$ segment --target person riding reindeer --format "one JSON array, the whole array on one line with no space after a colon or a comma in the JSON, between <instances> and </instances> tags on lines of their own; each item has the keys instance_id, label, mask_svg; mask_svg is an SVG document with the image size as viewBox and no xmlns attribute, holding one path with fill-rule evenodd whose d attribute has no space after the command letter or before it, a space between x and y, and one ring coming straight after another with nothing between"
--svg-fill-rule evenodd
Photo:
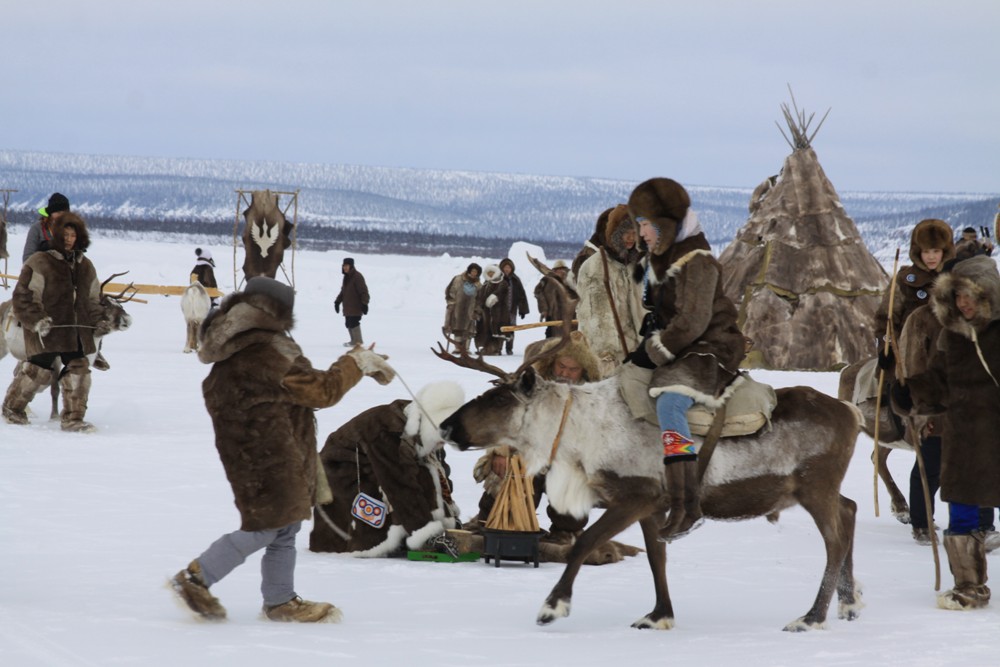
<instances>
[{"instance_id":1,"label":"person riding reindeer","mask_svg":"<svg viewBox=\"0 0 1000 667\"><path fill-rule=\"evenodd\" d=\"M685 413L696 401L713 408L724 403L723 392L736 376L745 352L745 340L737 325L737 311L732 301L722 292L722 267L712 254L685 188L668 178L653 178L638 185L629 196L628 212L637 225L641 249L648 253L636 268L635 279L643 284L643 303L650 311L642 329L643 340L629 357L631 363L653 370L648 393L655 399L663 449L669 513L659 537L667 542L683 537L702 524L697 450Z\"/></svg>"}]
</instances>

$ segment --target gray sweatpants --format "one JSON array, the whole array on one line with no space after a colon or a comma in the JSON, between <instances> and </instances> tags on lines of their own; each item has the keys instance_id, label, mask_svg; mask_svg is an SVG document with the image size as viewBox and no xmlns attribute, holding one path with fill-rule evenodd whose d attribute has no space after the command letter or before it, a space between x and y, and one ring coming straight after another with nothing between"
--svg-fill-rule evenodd
<instances>
[{"instance_id":1,"label":"gray sweatpants","mask_svg":"<svg viewBox=\"0 0 1000 667\"><path fill-rule=\"evenodd\" d=\"M239 530L223 536L214 542L197 560L201 567L205 582L209 587L222 579L245 561L248 556L263 548L267 549L261 559L261 589L264 605L268 607L283 604L295 597L294 584L294 572L296 560L295 538L301 527L301 522L296 522L280 529L250 532Z\"/></svg>"}]
</instances>

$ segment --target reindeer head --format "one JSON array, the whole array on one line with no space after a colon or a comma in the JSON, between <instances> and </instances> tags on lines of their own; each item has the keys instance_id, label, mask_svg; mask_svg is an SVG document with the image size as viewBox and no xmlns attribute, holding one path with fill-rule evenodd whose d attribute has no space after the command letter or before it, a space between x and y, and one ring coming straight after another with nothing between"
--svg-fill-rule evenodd
<instances>
[{"instance_id":1,"label":"reindeer head","mask_svg":"<svg viewBox=\"0 0 1000 667\"><path fill-rule=\"evenodd\" d=\"M100 304L102 312L101 320L109 323L110 332L127 330L132 325L132 318L125 310L123 304L129 302L135 295L137 291L131 282L120 292L116 294L105 293L103 288L115 278L124 275L128 272L124 272L112 275L101 284Z\"/></svg>"},{"instance_id":2,"label":"reindeer head","mask_svg":"<svg viewBox=\"0 0 1000 667\"><path fill-rule=\"evenodd\" d=\"M486 448L501 445L517 446L512 437L516 435L525 417L528 406L539 383L539 379L533 368L529 365L517 375L488 390L465 404L440 424L442 437L462 451Z\"/></svg>"}]
</instances>

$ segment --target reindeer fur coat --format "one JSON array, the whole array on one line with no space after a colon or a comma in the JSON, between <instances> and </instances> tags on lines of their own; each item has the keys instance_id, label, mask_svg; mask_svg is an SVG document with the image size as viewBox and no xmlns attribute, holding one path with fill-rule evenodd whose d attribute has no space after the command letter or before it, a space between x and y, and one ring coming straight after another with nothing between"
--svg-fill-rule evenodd
<instances>
[{"instance_id":1,"label":"reindeer fur coat","mask_svg":"<svg viewBox=\"0 0 1000 667\"><path fill-rule=\"evenodd\" d=\"M938 278L931 294L931 308L943 327L930 363L929 381L909 381L915 406L944 407L942 445L941 498L946 501L986 507L1000 506L1000 443L996 436L1000 429L1000 281L996 263L988 257L980 256L958 262L952 271ZM976 314L967 321L956 307L955 295L960 292L973 296L976 302Z\"/></svg>"},{"instance_id":2,"label":"reindeer fur coat","mask_svg":"<svg viewBox=\"0 0 1000 667\"><path fill-rule=\"evenodd\" d=\"M51 222L52 238L51 249L34 253L24 263L13 292L12 305L15 317L24 329L25 351L28 359L40 354L56 352L65 353L76 352L81 344L83 354L95 353L94 329L103 317L103 310L100 305L100 285L93 265L84 253L89 245L89 236L85 222L73 213L66 213ZM68 223L77 230L77 240L73 251L68 255L63 252L63 231ZM35 325L46 317L51 318L53 327L43 341L35 331Z\"/></svg>"},{"instance_id":3,"label":"reindeer fur coat","mask_svg":"<svg viewBox=\"0 0 1000 667\"><path fill-rule=\"evenodd\" d=\"M744 339L738 327L736 307L722 290L722 267L712 254L708 243L694 218L690 236L678 232L678 240L659 253L650 253L641 263L638 277L645 282L644 304L656 315L655 328L646 334L645 342L633 357L635 362L655 369L650 385L650 395L655 397L666 391L688 395L697 402L714 407L720 404L723 391L735 377L745 353Z\"/></svg>"},{"instance_id":4,"label":"reindeer fur coat","mask_svg":"<svg viewBox=\"0 0 1000 667\"><path fill-rule=\"evenodd\" d=\"M311 517L316 485L316 424L313 410L336 404L364 375L350 356L342 356L325 371L316 370L287 332L294 326L291 307L265 295L237 293L228 295L202 324L199 360L214 365L202 385L206 408L213 421L217 448L241 516L241 529L248 531L276 529Z\"/></svg>"},{"instance_id":5,"label":"reindeer fur coat","mask_svg":"<svg viewBox=\"0 0 1000 667\"><path fill-rule=\"evenodd\" d=\"M460 510L451 500L452 485L444 450L436 444L438 437L433 438L431 446L427 446L417 429L407 428L409 400L397 400L391 403L370 408L350 420L328 436L320 455L333 495L333 502L321 507L326 517L317 514L310 537L310 550L324 552L359 552L363 556L383 556L402 546L405 537L414 536L410 541L417 549L430 537L456 525ZM353 501L359 490L373 497L387 500L390 510L386 523L379 529L353 518L351 512ZM344 534L338 534L327 522L328 518Z\"/></svg>"}]
</instances>

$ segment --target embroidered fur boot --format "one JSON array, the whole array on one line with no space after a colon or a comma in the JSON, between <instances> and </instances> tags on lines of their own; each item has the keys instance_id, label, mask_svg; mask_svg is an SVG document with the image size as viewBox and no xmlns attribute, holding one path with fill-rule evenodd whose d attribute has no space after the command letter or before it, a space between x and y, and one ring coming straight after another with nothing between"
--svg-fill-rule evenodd
<instances>
[{"instance_id":1,"label":"embroidered fur boot","mask_svg":"<svg viewBox=\"0 0 1000 667\"><path fill-rule=\"evenodd\" d=\"M698 476L698 463L692 440L673 430L667 430L662 433L664 452L664 461L670 509L665 524L659 533L660 540L668 542L685 537L703 524L704 520L700 505L700 484Z\"/></svg>"},{"instance_id":2,"label":"embroidered fur boot","mask_svg":"<svg viewBox=\"0 0 1000 667\"><path fill-rule=\"evenodd\" d=\"M28 362L23 362L17 374L8 389L2 407L2 414L7 423L21 425L25 425L29 423L26 410L28 405L37 393L50 385L53 377L52 371Z\"/></svg>"}]
</instances>

